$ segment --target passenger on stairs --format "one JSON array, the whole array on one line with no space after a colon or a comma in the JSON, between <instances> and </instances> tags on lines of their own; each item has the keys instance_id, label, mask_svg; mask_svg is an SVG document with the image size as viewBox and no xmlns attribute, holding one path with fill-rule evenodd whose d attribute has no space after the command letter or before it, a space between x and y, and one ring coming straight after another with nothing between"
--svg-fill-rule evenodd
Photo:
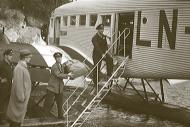
<instances>
[{"instance_id":1,"label":"passenger on stairs","mask_svg":"<svg viewBox=\"0 0 190 127\"><path fill-rule=\"evenodd\" d=\"M104 30L104 26L103 24L99 24L96 28L96 30L98 30L96 34L94 35L92 39L92 43L94 47L92 55L94 56L92 56L93 58L94 65L95 67L97 63L98 65L99 66L95 68L93 72L93 81L95 85L94 84L94 89L96 89L97 85L97 84L100 80L100 69L102 61L103 60L106 62L107 70L107 75L109 78L112 74L113 70L113 59L110 53L106 53L108 49L107 41L106 39L106 35L103 34ZM104 58L101 60L101 59L103 56Z\"/></svg>"},{"instance_id":2,"label":"passenger on stairs","mask_svg":"<svg viewBox=\"0 0 190 127\"><path fill-rule=\"evenodd\" d=\"M53 55L56 61L55 65L54 63L51 69L51 73L47 88L47 96L44 103L44 108L49 112L51 109L54 102L54 97L56 102L58 111L58 118L64 119L63 114L62 106L63 104L63 90L64 84L63 79L72 78L73 78L73 75L71 74L66 74L65 70L64 72L65 65L61 64L62 58L62 54L59 52L57 52Z\"/></svg>"}]
</instances>

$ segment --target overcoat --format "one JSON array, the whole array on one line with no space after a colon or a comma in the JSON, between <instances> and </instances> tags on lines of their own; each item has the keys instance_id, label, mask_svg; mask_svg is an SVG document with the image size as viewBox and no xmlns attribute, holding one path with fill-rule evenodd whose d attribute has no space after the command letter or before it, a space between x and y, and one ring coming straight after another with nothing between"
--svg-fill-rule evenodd
<instances>
[{"instance_id":1,"label":"overcoat","mask_svg":"<svg viewBox=\"0 0 190 127\"><path fill-rule=\"evenodd\" d=\"M13 71L12 68L13 68L12 64L8 64L4 59L0 64L0 77L3 78L7 79L7 82L1 83L0 84L0 104L4 103L5 101L9 101L10 93L12 82L12 77L13 73L12 75Z\"/></svg>"},{"instance_id":2,"label":"overcoat","mask_svg":"<svg viewBox=\"0 0 190 127\"><path fill-rule=\"evenodd\" d=\"M64 67L65 69L65 65L59 64L60 63L55 63L51 68L51 73L47 88L48 90L53 92L57 94L62 93L63 91L64 84L63 79L67 78L68 77L66 73L65 75L64 69L65 71Z\"/></svg>"},{"instance_id":3,"label":"overcoat","mask_svg":"<svg viewBox=\"0 0 190 127\"><path fill-rule=\"evenodd\" d=\"M93 36L92 41L92 43L94 47L93 52L93 57L98 57L100 60L102 56L106 51L108 49L106 37L105 35L101 35L101 36L97 33Z\"/></svg>"},{"instance_id":4,"label":"overcoat","mask_svg":"<svg viewBox=\"0 0 190 127\"><path fill-rule=\"evenodd\" d=\"M27 68L27 66L25 62L21 61L19 61L14 70L13 75L13 82L11 92L10 99L7 111L7 117L11 120L15 122L23 122L27 109L27 107L31 91L31 80L29 72Z\"/></svg>"}]
</instances>

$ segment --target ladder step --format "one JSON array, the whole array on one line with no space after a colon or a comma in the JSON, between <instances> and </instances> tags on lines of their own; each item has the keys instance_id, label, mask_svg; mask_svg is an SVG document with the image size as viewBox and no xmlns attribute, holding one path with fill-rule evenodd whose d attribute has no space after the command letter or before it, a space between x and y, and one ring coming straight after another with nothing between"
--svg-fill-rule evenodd
<instances>
[{"instance_id":1,"label":"ladder step","mask_svg":"<svg viewBox=\"0 0 190 127\"><path fill-rule=\"evenodd\" d=\"M85 107L81 105L77 105L77 111L82 111L86 108Z\"/></svg>"},{"instance_id":2,"label":"ladder step","mask_svg":"<svg viewBox=\"0 0 190 127\"><path fill-rule=\"evenodd\" d=\"M105 88L101 91L104 92L108 92L110 90L107 88Z\"/></svg>"},{"instance_id":3,"label":"ladder step","mask_svg":"<svg viewBox=\"0 0 190 127\"><path fill-rule=\"evenodd\" d=\"M81 122L77 122L77 123L74 124L76 125L81 125L82 123Z\"/></svg>"},{"instance_id":4,"label":"ladder step","mask_svg":"<svg viewBox=\"0 0 190 127\"><path fill-rule=\"evenodd\" d=\"M87 109L83 114L82 116L87 115L89 115L92 111L93 110ZM75 114L77 117L83 112L81 111L82 112L79 111L75 112L74 116Z\"/></svg>"},{"instance_id":5,"label":"ladder step","mask_svg":"<svg viewBox=\"0 0 190 127\"><path fill-rule=\"evenodd\" d=\"M83 123L79 121L75 123L74 127L77 127L81 125Z\"/></svg>"},{"instance_id":6,"label":"ladder step","mask_svg":"<svg viewBox=\"0 0 190 127\"><path fill-rule=\"evenodd\" d=\"M92 110L90 109L86 109L85 114L88 114L92 112Z\"/></svg>"},{"instance_id":7,"label":"ladder step","mask_svg":"<svg viewBox=\"0 0 190 127\"><path fill-rule=\"evenodd\" d=\"M88 115L92 112L90 111L86 111L85 110L84 115Z\"/></svg>"},{"instance_id":8,"label":"ladder step","mask_svg":"<svg viewBox=\"0 0 190 127\"><path fill-rule=\"evenodd\" d=\"M101 101L101 99L97 98L99 99L95 99L94 102L97 103Z\"/></svg>"},{"instance_id":9,"label":"ladder step","mask_svg":"<svg viewBox=\"0 0 190 127\"><path fill-rule=\"evenodd\" d=\"M87 96L89 97L85 97L87 98L81 102L81 105L84 106L88 104L89 104L89 102L96 96Z\"/></svg>"}]
</instances>

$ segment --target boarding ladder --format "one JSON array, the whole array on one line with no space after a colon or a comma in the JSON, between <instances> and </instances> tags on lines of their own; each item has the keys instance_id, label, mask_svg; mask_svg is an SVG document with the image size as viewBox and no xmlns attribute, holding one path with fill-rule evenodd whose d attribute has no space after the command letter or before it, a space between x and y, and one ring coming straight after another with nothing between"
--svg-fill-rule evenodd
<instances>
[{"instance_id":1,"label":"boarding ladder","mask_svg":"<svg viewBox=\"0 0 190 127\"><path fill-rule=\"evenodd\" d=\"M99 104L103 99L106 96L116 83L114 83L119 76L123 75L125 68L125 63L126 63L128 59L128 55L126 58L125 54L125 50L124 52L124 57L120 57L120 61L122 61L116 67L114 70L113 74L105 81L100 80L97 84L97 87L95 91L94 90L92 91L89 90L91 86L89 85L85 86L85 87L77 96L76 94L79 90L80 88L78 87L75 89L67 99L63 105L62 108L64 112L64 116L66 116L66 127L81 127L88 118L92 112ZM100 60L92 69L89 73L85 78L88 78L97 67L98 69L99 63L113 47L121 37L122 36L124 36L124 48L125 46L125 41L128 36L130 33L130 29L126 28L123 32L121 32L114 42L109 48L105 54ZM83 83L85 81L84 79ZM125 33L128 32L127 34ZM97 75L98 77L98 72Z\"/></svg>"}]
</instances>

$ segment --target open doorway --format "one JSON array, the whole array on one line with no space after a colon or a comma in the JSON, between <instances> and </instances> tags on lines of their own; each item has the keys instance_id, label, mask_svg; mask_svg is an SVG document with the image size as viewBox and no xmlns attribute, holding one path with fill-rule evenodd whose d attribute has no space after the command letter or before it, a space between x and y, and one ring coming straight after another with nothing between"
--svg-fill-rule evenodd
<instances>
[{"instance_id":1,"label":"open doorway","mask_svg":"<svg viewBox=\"0 0 190 127\"><path fill-rule=\"evenodd\" d=\"M125 51L125 56L129 56L129 58L132 58L132 51L133 39L134 23L134 14L136 13L132 12L129 12L125 13L121 13L119 14L118 23L118 31L120 35L126 28L129 28L129 30L127 30L125 31L125 35L127 35L130 29L130 32L130 33L128 37L124 40L124 36L122 35L118 41L117 50L117 55L124 56L124 51ZM124 46L124 41L125 43L125 47ZM126 50L123 49L126 48L124 49Z\"/></svg>"}]
</instances>

